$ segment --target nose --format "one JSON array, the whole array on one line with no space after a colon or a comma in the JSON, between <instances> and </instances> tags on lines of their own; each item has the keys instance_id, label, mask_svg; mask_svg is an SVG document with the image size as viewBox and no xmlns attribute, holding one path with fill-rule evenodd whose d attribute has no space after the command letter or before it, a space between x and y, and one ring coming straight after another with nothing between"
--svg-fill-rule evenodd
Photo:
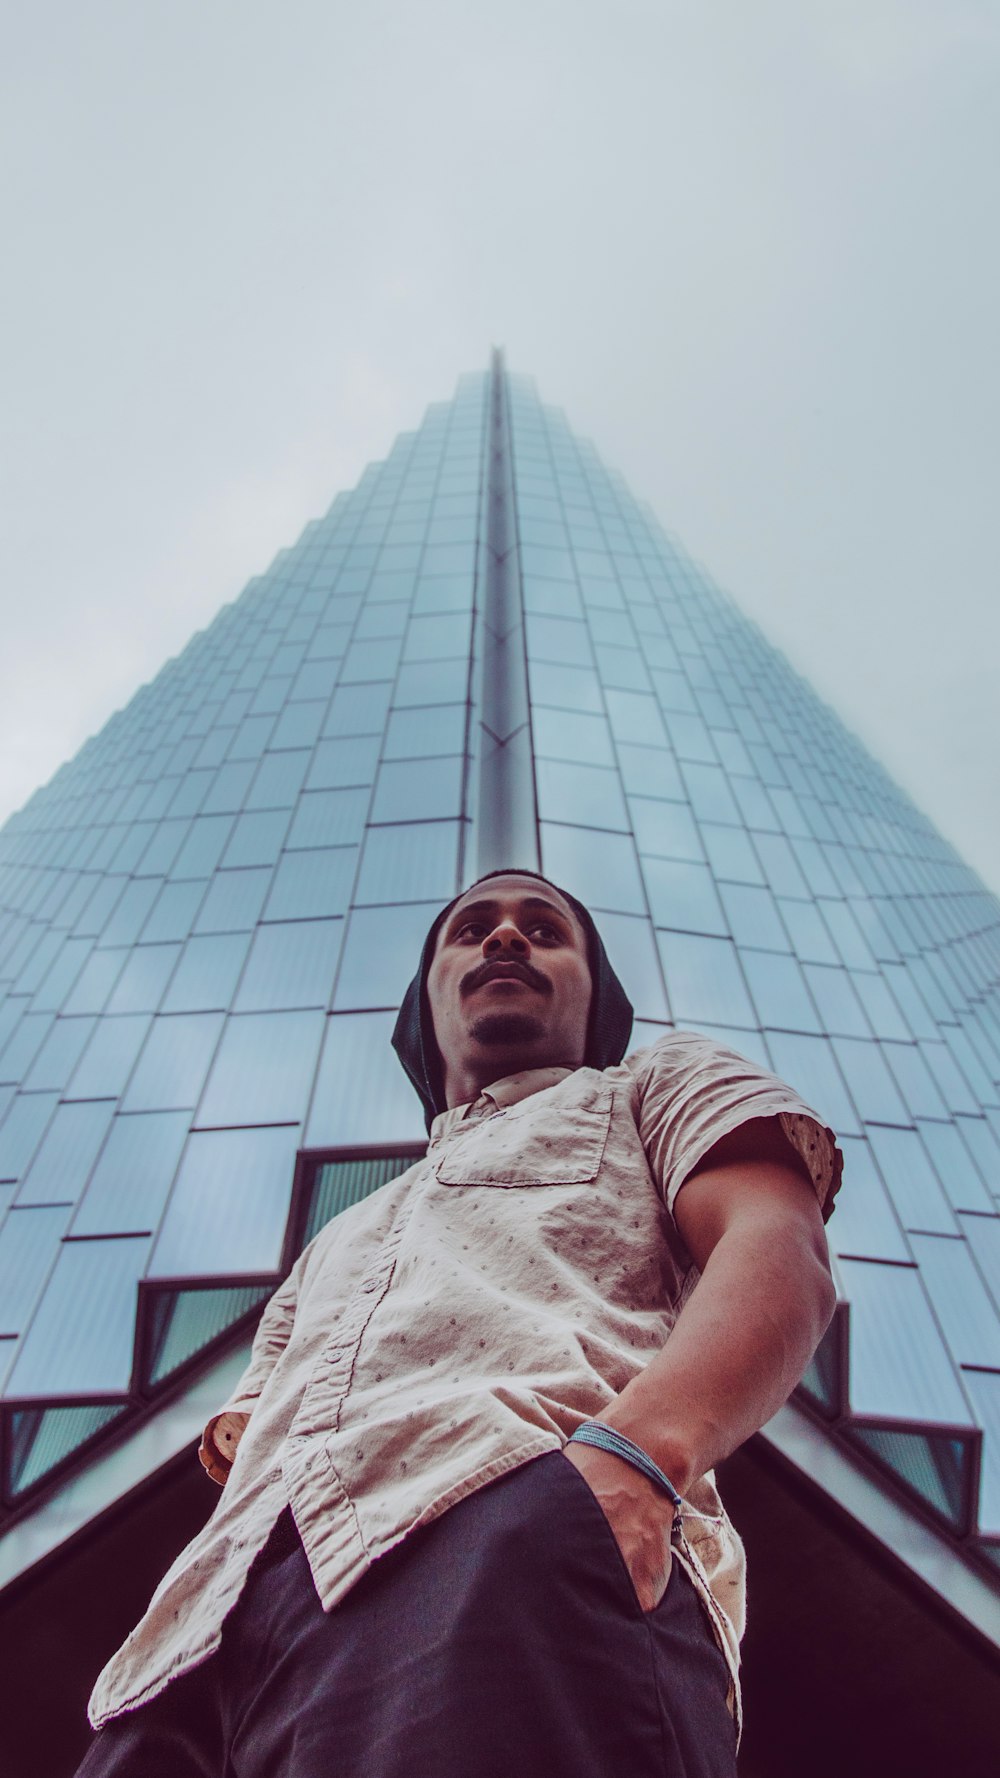
<instances>
[{"instance_id":1,"label":"nose","mask_svg":"<svg viewBox=\"0 0 1000 1778\"><path fill-rule=\"evenodd\" d=\"M495 928L482 943L483 958L495 957L499 952L507 950L520 957L527 957L530 953L530 943L521 933L512 921L503 921Z\"/></svg>"}]
</instances>

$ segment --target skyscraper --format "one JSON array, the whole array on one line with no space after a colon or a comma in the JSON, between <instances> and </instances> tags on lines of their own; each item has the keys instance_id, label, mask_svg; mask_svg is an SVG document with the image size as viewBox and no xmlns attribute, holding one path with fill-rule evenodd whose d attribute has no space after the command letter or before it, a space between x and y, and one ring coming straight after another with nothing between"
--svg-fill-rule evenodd
<instances>
[{"instance_id":1,"label":"skyscraper","mask_svg":"<svg viewBox=\"0 0 1000 1778\"><path fill-rule=\"evenodd\" d=\"M8 822L0 838L0 1365L3 1383L1 1584L22 1613L44 1562L53 1586L73 1551L125 1520L132 1493L189 1446L202 1414L240 1365L256 1312L313 1231L422 1151L421 1110L388 1045L395 1010L433 912L465 883L502 863L541 869L590 905L636 1008L636 1046L671 1024L710 1031L787 1078L835 1124L846 1154L846 1184L830 1228L842 1303L796 1399L764 1436L758 1478L763 1521L799 1477L819 1523L828 1497L843 1541L890 1550L920 1596L984 1655L1000 1638L1000 905L835 717L556 412L497 360L396 444Z\"/></svg>"}]
</instances>

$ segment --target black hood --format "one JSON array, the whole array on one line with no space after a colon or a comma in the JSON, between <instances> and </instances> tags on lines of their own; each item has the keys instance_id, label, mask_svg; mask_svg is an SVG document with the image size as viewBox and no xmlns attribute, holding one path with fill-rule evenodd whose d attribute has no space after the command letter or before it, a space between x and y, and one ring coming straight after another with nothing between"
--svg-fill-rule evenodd
<instances>
[{"instance_id":1,"label":"black hood","mask_svg":"<svg viewBox=\"0 0 1000 1778\"><path fill-rule=\"evenodd\" d=\"M446 1108L443 1064L434 1034L426 984L440 926L460 898L456 896L436 917L425 940L417 973L406 990L393 1032L392 1044L423 1105L428 1131L435 1116ZM583 1065L601 1069L619 1062L625 1053L633 1021L633 1008L608 959L600 936L588 910L570 894L534 871L510 870L491 872L479 882L498 876L518 874L544 882L563 896L580 921L586 935L589 966L593 985Z\"/></svg>"}]
</instances>

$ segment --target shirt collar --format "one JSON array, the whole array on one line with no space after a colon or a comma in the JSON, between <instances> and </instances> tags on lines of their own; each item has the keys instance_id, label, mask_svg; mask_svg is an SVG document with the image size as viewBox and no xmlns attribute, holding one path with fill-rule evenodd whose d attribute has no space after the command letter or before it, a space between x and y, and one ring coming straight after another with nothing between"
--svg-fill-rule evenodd
<instances>
[{"instance_id":1,"label":"shirt collar","mask_svg":"<svg viewBox=\"0 0 1000 1778\"><path fill-rule=\"evenodd\" d=\"M478 1098L465 1104L449 1108L435 1117L431 1127L430 1141L433 1146L450 1133L459 1123L475 1120L513 1105L535 1093L556 1085L569 1076L572 1071L567 1067L551 1066L520 1071L494 1082L480 1094Z\"/></svg>"}]
</instances>

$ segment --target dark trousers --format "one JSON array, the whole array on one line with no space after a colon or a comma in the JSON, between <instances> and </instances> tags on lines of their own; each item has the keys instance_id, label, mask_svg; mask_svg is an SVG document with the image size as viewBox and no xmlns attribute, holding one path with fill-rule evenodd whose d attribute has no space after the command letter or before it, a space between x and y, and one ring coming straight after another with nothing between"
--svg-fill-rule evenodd
<instances>
[{"instance_id":1,"label":"dark trousers","mask_svg":"<svg viewBox=\"0 0 1000 1778\"><path fill-rule=\"evenodd\" d=\"M211 1657L149 1702L115 1719L95 1737L77 1778L427 1778L732 1778L735 1773L735 1730L725 1703L727 1672L690 1581L676 1562L662 1604L643 1614L609 1525L585 1480L559 1451L542 1456L470 1496L381 1558L329 1615L322 1610L290 1511L283 1512Z\"/></svg>"}]
</instances>

